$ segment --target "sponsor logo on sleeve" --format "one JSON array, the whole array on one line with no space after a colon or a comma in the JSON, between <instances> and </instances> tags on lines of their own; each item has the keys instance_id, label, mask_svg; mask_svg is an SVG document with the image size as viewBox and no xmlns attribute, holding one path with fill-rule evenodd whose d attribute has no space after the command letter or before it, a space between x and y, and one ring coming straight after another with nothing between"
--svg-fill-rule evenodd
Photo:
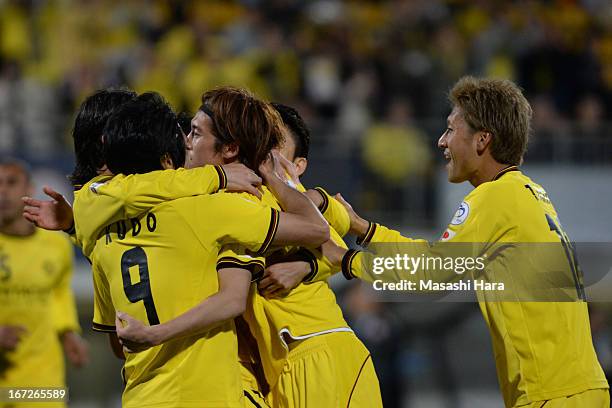
<instances>
[{"instance_id":1,"label":"sponsor logo on sleeve","mask_svg":"<svg viewBox=\"0 0 612 408\"><path fill-rule=\"evenodd\" d=\"M451 239L457 234L448 228L447 230L445 230L440 239L440 241L446 241Z\"/></svg>"},{"instance_id":2,"label":"sponsor logo on sleeve","mask_svg":"<svg viewBox=\"0 0 612 408\"><path fill-rule=\"evenodd\" d=\"M460 205L458 209L454 215L451 221L451 225L460 225L465 222L469 214L470 208L468 203L464 201Z\"/></svg>"}]
</instances>

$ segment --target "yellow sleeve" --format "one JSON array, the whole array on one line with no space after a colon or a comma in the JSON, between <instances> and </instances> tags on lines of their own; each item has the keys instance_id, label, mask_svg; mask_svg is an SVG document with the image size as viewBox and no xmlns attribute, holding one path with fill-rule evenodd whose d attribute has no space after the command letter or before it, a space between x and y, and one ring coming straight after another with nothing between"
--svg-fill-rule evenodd
<instances>
[{"instance_id":1,"label":"yellow sleeve","mask_svg":"<svg viewBox=\"0 0 612 408\"><path fill-rule=\"evenodd\" d=\"M327 193L322 187L316 187L315 190L321 194L323 201L319 209L331 227L333 227L340 236L343 237L350 231L350 218L348 213L343 204L338 201Z\"/></svg>"},{"instance_id":2,"label":"yellow sleeve","mask_svg":"<svg viewBox=\"0 0 612 408\"><path fill-rule=\"evenodd\" d=\"M319 249L303 249L311 255L309 262L311 265L311 273L306 276L303 281L306 283L310 283L322 281L326 281L330 277L342 269L333 265L322 253ZM330 227L330 237L335 244L345 249L348 248L343 240L333 227Z\"/></svg>"},{"instance_id":3,"label":"yellow sleeve","mask_svg":"<svg viewBox=\"0 0 612 408\"><path fill-rule=\"evenodd\" d=\"M212 194L226 187L226 175L220 166L208 165L188 170L183 168L163 170L142 174L136 174L125 176L119 175L106 182L90 184L90 190L98 196L97 201L104 200L104 203L114 203L124 210L119 219L131 218L139 215L162 202L185 197L204 194Z\"/></svg>"},{"instance_id":4,"label":"yellow sleeve","mask_svg":"<svg viewBox=\"0 0 612 408\"><path fill-rule=\"evenodd\" d=\"M99 229L107 225L120 220L135 217L147 211L151 208L166 201L190 196L215 193L220 189L226 187L226 176L221 166L206 166L187 170L182 168L174 170L163 170L142 174L107 176L101 176L97 177L87 184L75 195L74 212L76 235L76 240L86 256L90 254L94 245L91 238L96 236Z\"/></svg>"},{"instance_id":5,"label":"yellow sleeve","mask_svg":"<svg viewBox=\"0 0 612 408\"><path fill-rule=\"evenodd\" d=\"M94 298L94 311L92 327L94 331L105 332L115 332L115 310L112 301L109 284L107 279L103 272L98 268L95 261L92 266L93 276Z\"/></svg>"},{"instance_id":6,"label":"yellow sleeve","mask_svg":"<svg viewBox=\"0 0 612 408\"><path fill-rule=\"evenodd\" d=\"M261 256L251 256L245 249L238 245L233 244L224 246L218 255L216 267L217 271L226 268L239 268L249 270L252 276L252 281L258 281L263 275L265 267L265 258Z\"/></svg>"},{"instance_id":7,"label":"yellow sleeve","mask_svg":"<svg viewBox=\"0 0 612 408\"><path fill-rule=\"evenodd\" d=\"M61 245L58 249L63 253L63 261L61 277L53 291L52 310L54 325L58 333L69 331L81 332L80 329L74 296L71 287L71 281L73 273L73 251L70 242L66 239L62 239Z\"/></svg>"},{"instance_id":8,"label":"yellow sleeve","mask_svg":"<svg viewBox=\"0 0 612 408\"><path fill-rule=\"evenodd\" d=\"M368 252L349 250L343 259L342 266L343 275L348 279L357 278L369 281L380 277L372 275L371 267L373 259L378 256L387 257L396 254L412 253L414 257L446 257L459 254L476 257L485 252L487 247L507 231L512 225L499 210L499 206L491 205L491 196L493 192L488 186L477 193L472 193L465 198L454 215L448 227L437 242L431 244L426 240L406 237L396 231L375 223L371 223L366 234L358 239L357 243L372 250ZM413 274L409 275L403 270L393 270L386 274L385 280L395 282L403 279L414 280L431 279L440 271L419 269ZM455 274L443 275L436 275L436 279L440 281L451 281L460 278ZM461 246L446 245L447 242L466 244Z\"/></svg>"},{"instance_id":9,"label":"yellow sleeve","mask_svg":"<svg viewBox=\"0 0 612 408\"><path fill-rule=\"evenodd\" d=\"M273 240L277 230L280 217L279 211L256 201L255 197L245 194L221 192L213 195L202 197L203 201L197 199L190 203L193 207L189 218L189 222L194 232L200 239L202 243L208 242L211 235L218 238L220 245L237 244L258 254L262 254L266 252Z\"/></svg>"}]
</instances>

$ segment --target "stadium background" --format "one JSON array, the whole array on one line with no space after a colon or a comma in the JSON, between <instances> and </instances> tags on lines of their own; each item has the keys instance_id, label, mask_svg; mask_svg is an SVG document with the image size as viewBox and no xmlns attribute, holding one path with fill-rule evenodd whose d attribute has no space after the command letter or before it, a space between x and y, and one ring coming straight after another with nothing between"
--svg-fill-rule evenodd
<instances>
[{"instance_id":1,"label":"stadium background","mask_svg":"<svg viewBox=\"0 0 612 408\"><path fill-rule=\"evenodd\" d=\"M196 111L202 91L223 84L247 87L263 98L296 106L313 131L305 185L322 185L332 192L341 192L364 216L406 232L434 239L440 234L469 186L450 186L446 179L436 141L443 130L449 109L445 96L451 85L464 74L510 78L522 86L534 109L533 136L526 159L527 173L547 188L568 233L576 241L612 242L612 125L612 4L609 0L499 1L424 0L375 2L318 0L232 1L16 1L0 0L0 153L21 157L33 164L38 185L48 184L70 195L70 187L64 176L72 170L73 156L70 128L77 105L92 91L106 86L129 86L137 91L158 90L179 110ZM333 281L347 318L373 353L387 407L501 407L489 337L476 304L378 303L356 284L339 281ZM83 370L67 372L73 408L119 406L121 385L118 365L107 346L106 337L91 333L92 293L89 266L79 254L74 283L84 335L91 345L91 364ZM611 304L592 304L593 334L601 363L609 374L612 369Z\"/></svg>"}]
</instances>

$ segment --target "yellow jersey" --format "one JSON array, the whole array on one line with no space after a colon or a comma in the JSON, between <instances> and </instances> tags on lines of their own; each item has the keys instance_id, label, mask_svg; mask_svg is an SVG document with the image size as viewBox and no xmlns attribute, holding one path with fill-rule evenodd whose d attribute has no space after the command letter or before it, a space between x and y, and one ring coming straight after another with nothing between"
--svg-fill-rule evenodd
<instances>
[{"instance_id":1,"label":"yellow jersey","mask_svg":"<svg viewBox=\"0 0 612 408\"><path fill-rule=\"evenodd\" d=\"M121 310L150 325L166 322L194 307L204 299L219 291L216 269L238 265L258 274L263 268L262 259L245 255L230 257L221 249L226 245L239 245L253 252L265 250L273 238L278 222L278 212L236 194L218 193L174 200L154 206L138 217L120 220L100 228L78 217L104 210L106 199L97 204L95 199L90 199L88 208L80 208L79 199L75 200L75 225L87 225L90 231L99 231L91 256L94 279L94 330L111 332L115 330L115 311ZM175 340L139 353L127 354L123 374L126 383L123 398L123 407L242 407L243 393L240 378L236 332L233 321L226 321L204 334ZM93 191L87 184L84 191Z\"/></svg>"},{"instance_id":2,"label":"yellow jersey","mask_svg":"<svg viewBox=\"0 0 612 408\"><path fill-rule=\"evenodd\" d=\"M91 229L100 228L117 221L138 216L170 195L172 199L187 197L202 194L210 194L225 188L227 184L227 178L221 166L207 166L191 169L162 170L141 174L127 175L119 174L115 176L103 175L97 176L83 187L75 192L75 243L82 249L85 256L89 256L95 245L99 232ZM96 211L86 212L91 205L95 205ZM85 211L85 216L81 216L80 210Z\"/></svg>"},{"instance_id":3,"label":"yellow jersey","mask_svg":"<svg viewBox=\"0 0 612 408\"><path fill-rule=\"evenodd\" d=\"M581 280L578 274L575 282L577 302L499 302L483 301L479 295L479 306L491 334L498 378L506 407L513 407L575 394L591 389L609 387L594 350L591 336L588 313ZM519 171L515 166L502 172L492 181L481 184L466 196L440 240L463 243L561 243L567 248L571 245L562 229L556 212L545 190ZM376 224L372 224L360 243L365 246L370 243L417 243L426 241L404 237L400 233ZM364 252L354 251L346 256L343 271L347 275L369 279L371 275L364 268ZM569 262L573 263L574 259L568 254Z\"/></svg>"},{"instance_id":4,"label":"yellow jersey","mask_svg":"<svg viewBox=\"0 0 612 408\"><path fill-rule=\"evenodd\" d=\"M72 246L68 239L61 233L36 229L32 235L23 237L0 234L0 325L25 326L26 332L16 349L5 356L8 360L9 366L5 372L0 372L0 387L65 387L64 359L58 335L65 331L80 331L73 294L70 287L73 268L73 257Z\"/></svg>"},{"instance_id":5,"label":"yellow jersey","mask_svg":"<svg viewBox=\"0 0 612 408\"><path fill-rule=\"evenodd\" d=\"M267 300L258 294L256 285L252 285L245 319L256 338L267 382L271 385L275 383L288 351L282 337L284 332L295 338L303 338L333 331L351 331L343 317L334 295L326 281L308 285L300 285L284 298ZM166 170L155 174L155 183L149 183L146 189L139 185L139 179L147 175L130 175L131 188L123 186L126 178L111 178L102 176L95 179L75 198L75 225L80 241L88 242L88 236L102 237L105 232L99 221L90 222L99 219L115 220L120 215L134 219L144 211L168 200L195 194L203 194L214 191L215 183L205 184L201 179L200 184L210 186L207 190L190 186L191 181L187 178L194 169L186 171L182 170ZM322 208L323 213L346 233L350 224L347 213L339 202L327 196L328 205ZM330 264L322 258L319 251L312 249L305 253L315 273L329 274ZM278 202L272 193L263 186L263 197L261 201L264 205L280 210ZM340 245L346 246L336 231L330 228L332 238ZM250 194L233 194L245 200L258 200ZM104 206L93 205L101 195ZM219 228L223 229L225 220L218 219ZM227 256L238 257L230 249ZM247 233L250 227L246 223L242 226ZM266 248L273 236L267 236L266 241ZM122 207L114 204L114 200L124 204ZM131 221L125 225L129 230ZM193 229L198 228L197 224L192 224ZM298 186L302 191L304 186ZM273 251L267 251L268 256ZM209 172L209 178L213 178Z\"/></svg>"},{"instance_id":6,"label":"yellow jersey","mask_svg":"<svg viewBox=\"0 0 612 408\"><path fill-rule=\"evenodd\" d=\"M300 284L284 297L268 299L260 295L255 284L252 285L247 308L243 316L257 342L266 380L271 388L277 382L289 351L284 339L284 335L299 340L332 332L347 331L352 332L345 320L333 292L327 282L317 282L310 284ZM273 208L280 209L277 199L268 189L263 187L262 203ZM330 227L330 233L333 239L339 244L344 245L336 232ZM296 248L285 248L280 251L291 254ZM311 255L311 266L316 267L315 256ZM275 253L278 249L271 248L267 255ZM310 254L318 251L311 249Z\"/></svg>"}]
</instances>

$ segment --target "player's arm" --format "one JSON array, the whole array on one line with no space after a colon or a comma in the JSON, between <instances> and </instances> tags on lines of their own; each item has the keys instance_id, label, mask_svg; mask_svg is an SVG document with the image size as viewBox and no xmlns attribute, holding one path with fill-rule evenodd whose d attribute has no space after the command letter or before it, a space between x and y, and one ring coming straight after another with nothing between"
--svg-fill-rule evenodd
<instances>
[{"instance_id":1,"label":"player's arm","mask_svg":"<svg viewBox=\"0 0 612 408\"><path fill-rule=\"evenodd\" d=\"M307 283L312 281L316 277L318 281L326 280L327 278L340 271L340 266L335 263L323 254L325 253L329 254L329 246L332 245L340 249L343 254L347 247L343 240L333 227L330 227L330 239L319 248L301 248L299 252L287 259L275 260L275 263L266 262L267 266L262 280L258 284L258 288L261 294L267 297L275 297L284 295L297 286L302 282ZM297 257L302 259L293 259Z\"/></svg>"},{"instance_id":2,"label":"player's arm","mask_svg":"<svg viewBox=\"0 0 612 408\"><path fill-rule=\"evenodd\" d=\"M284 211L280 215L278 225L272 242L276 244L317 247L329 239L329 225L312 202L306 195L287 185L276 172L274 164L276 153L272 153L272 158L260 166L260 172L266 184L277 199Z\"/></svg>"},{"instance_id":3,"label":"player's arm","mask_svg":"<svg viewBox=\"0 0 612 408\"><path fill-rule=\"evenodd\" d=\"M129 218L137 216L147 211L152 207L165 201L197 195L211 194L223 189L230 191L244 191L260 197L260 193L257 188L261 183L261 178L245 166L237 163L221 166L207 165L203 167L188 169L184 168L163 170L142 174L135 174L120 178L115 178L105 183L98 185L92 184L90 188L101 198L107 197L111 203L119 203L125 212L121 218Z\"/></svg>"},{"instance_id":4,"label":"player's arm","mask_svg":"<svg viewBox=\"0 0 612 408\"><path fill-rule=\"evenodd\" d=\"M318 208L331 227L343 238L350 230L351 222L348 212L343 204L336 198L330 195L321 187L315 187L317 188L307 190L306 194Z\"/></svg>"},{"instance_id":5,"label":"player's arm","mask_svg":"<svg viewBox=\"0 0 612 408\"><path fill-rule=\"evenodd\" d=\"M60 278L53 290L52 304L51 302L53 324L59 336L65 353L69 361L76 367L81 367L87 363L89 359L88 347L86 343L80 335L81 329L78 321L75 298L71 288L71 281L73 273L73 254L71 244L66 240L62 240L61 245L57 250L63 253Z\"/></svg>"},{"instance_id":6,"label":"player's arm","mask_svg":"<svg viewBox=\"0 0 612 408\"><path fill-rule=\"evenodd\" d=\"M107 224L122 218L136 216L163 201L195 195L214 193L221 189L232 191L245 191L260 197L257 187L261 185L261 178L245 166L237 163L220 166L207 166L187 170L183 169L159 171L148 173L114 178L104 183L93 183L90 187L98 201L107 199L102 207L106 206L115 217L108 220ZM24 217L39 227L48 230L62 230L74 234L74 221L72 208L63 195L48 187L42 189L52 200L40 200L24 196Z\"/></svg>"},{"instance_id":7,"label":"player's arm","mask_svg":"<svg viewBox=\"0 0 612 408\"><path fill-rule=\"evenodd\" d=\"M115 325L115 311L110 293L110 288L107 280L102 270L98 266L94 258L92 265L94 296L94 312L92 328L95 332L108 333L109 345L113 353L118 359L125 360L122 347L118 340Z\"/></svg>"},{"instance_id":8,"label":"player's arm","mask_svg":"<svg viewBox=\"0 0 612 408\"><path fill-rule=\"evenodd\" d=\"M246 307L246 303L252 275L250 270L236 267L218 269L219 288L218 292L204 300L198 305L179 316L167 322L152 326L147 326L127 314L118 311L116 320L117 334L126 352L139 352L175 339L202 334L213 328L217 325L242 314Z\"/></svg>"}]
</instances>

